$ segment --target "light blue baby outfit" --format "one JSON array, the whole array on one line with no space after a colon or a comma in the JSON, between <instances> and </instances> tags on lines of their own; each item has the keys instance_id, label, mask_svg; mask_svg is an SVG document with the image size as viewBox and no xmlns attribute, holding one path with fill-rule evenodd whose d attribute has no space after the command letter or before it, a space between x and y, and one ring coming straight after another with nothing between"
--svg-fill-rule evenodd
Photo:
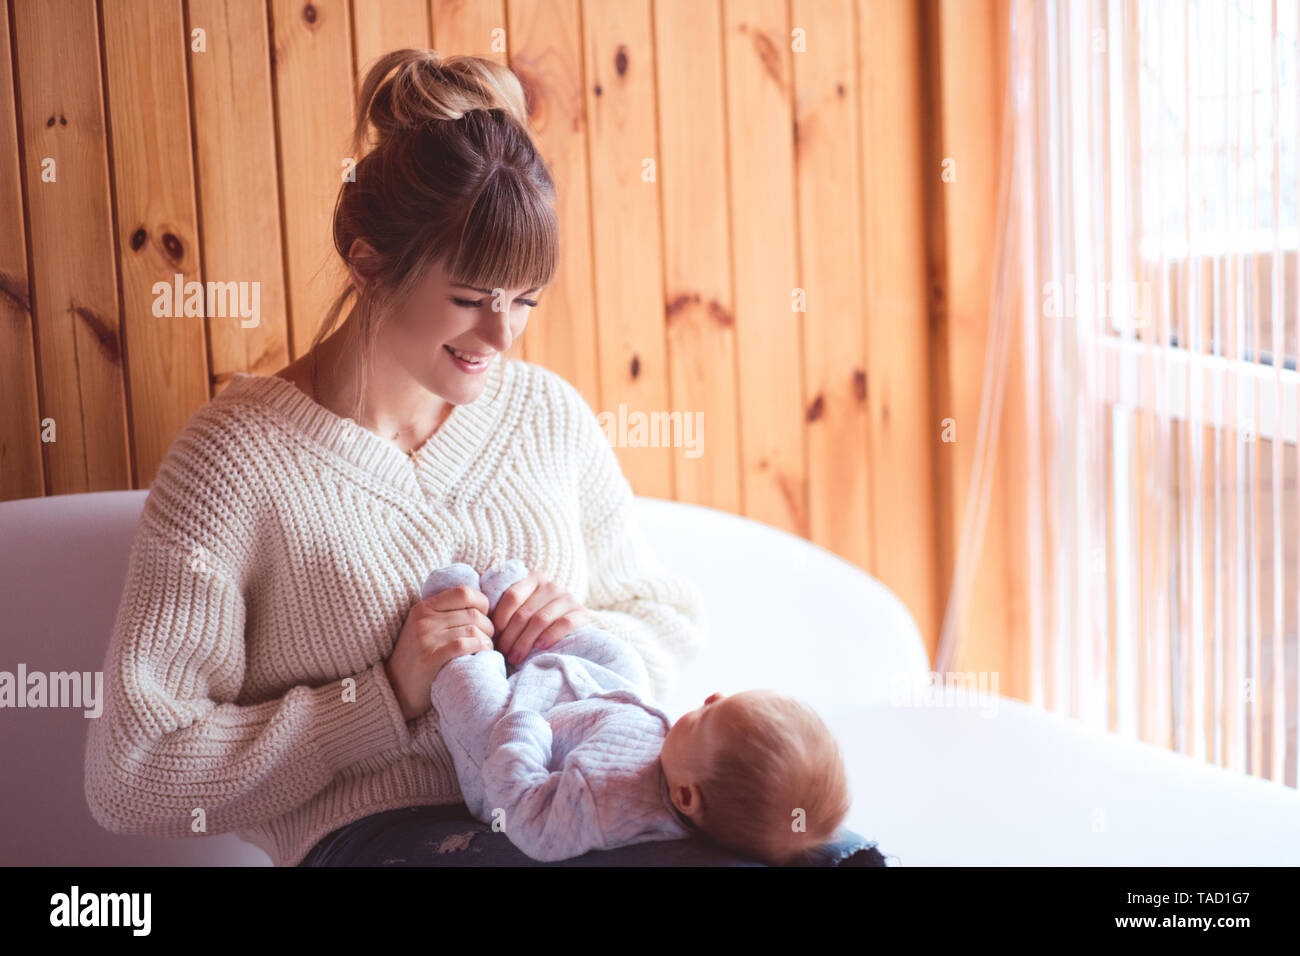
<instances>
[{"instance_id":1,"label":"light blue baby outfit","mask_svg":"<svg viewBox=\"0 0 1300 956\"><path fill-rule=\"evenodd\" d=\"M439 730L452 755L466 806L477 819L497 827L530 858L547 861L567 859L593 850L694 836L691 824L671 805L658 758L672 720L649 702L649 677L640 656L624 641L593 625L579 628L546 650L534 650L509 677L504 656L494 649L454 658L442 668L431 686L431 704L439 716ZM479 577L471 566L459 562L432 572L423 587L422 599L460 584L481 590L488 598L490 616L505 590L529 572L521 561L513 559Z\"/></svg>"}]
</instances>

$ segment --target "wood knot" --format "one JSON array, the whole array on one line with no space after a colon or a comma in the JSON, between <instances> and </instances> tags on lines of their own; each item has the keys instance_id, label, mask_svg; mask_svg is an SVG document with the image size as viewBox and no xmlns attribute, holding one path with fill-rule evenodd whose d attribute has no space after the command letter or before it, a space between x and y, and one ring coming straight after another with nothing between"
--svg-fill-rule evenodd
<instances>
[{"instance_id":1,"label":"wood knot","mask_svg":"<svg viewBox=\"0 0 1300 956\"><path fill-rule=\"evenodd\" d=\"M815 422L821 417L824 411L824 398L822 394L818 394L808 409L806 416L808 422Z\"/></svg>"},{"instance_id":2,"label":"wood knot","mask_svg":"<svg viewBox=\"0 0 1300 956\"><path fill-rule=\"evenodd\" d=\"M4 273L0 273L0 301L10 301L25 314L30 314L31 310L30 299L24 282Z\"/></svg>"},{"instance_id":3,"label":"wood knot","mask_svg":"<svg viewBox=\"0 0 1300 956\"><path fill-rule=\"evenodd\" d=\"M709 303L708 310L710 315L718 325L725 327L729 327L734 325L734 319L730 311L715 299L711 299Z\"/></svg>"},{"instance_id":4,"label":"wood knot","mask_svg":"<svg viewBox=\"0 0 1300 956\"><path fill-rule=\"evenodd\" d=\"M626 45L620 44L615 56L615 69L620 77L625 76L628 68L628 57Z\"/></svg>"},{"instance_id":5,"label":"wood knot","mask_svg":"<svg viewBox=\"0 0 1300 956\"><path fill-rule=\"evenodd\" d=\"M116 330L100 315L92 309L70 302L69 311L87 327L110 363L117 364L120 355L118 339Z\"/></svg>"},{"instance_id":6,"label":"wood knot","mask_svg":"<svg viewBox=\"0 0 1300 956\"><path fill-rule=\"evenodd\" d=\"M163 234L162 241L164 250L168 257L174 261L179 263L182 259L184 251L182 241L172 233L168 232Z\"/></svg>"},{"instance_id":7,"label":"wood knot","mask_svg":"<svg viewBox=\"0 0 1300 956\"><path fill-rule=\"evenodd\" d=\"M139 251L143 246L147 239L147 231L142 225L133 233L130 240L130 244L133 251Z\"/></svg>"},{"instance_id":8,"label":"wood knot","mask_svg":"<svg viewBox=\"0 0 1300 956\"><path fill-rule=\"evenodd\" d=\"M670 322L689 304L699 302L700 298L699 294L683 293L674 297L665 303L665 319Z\"/></svg>"}]
</instances>

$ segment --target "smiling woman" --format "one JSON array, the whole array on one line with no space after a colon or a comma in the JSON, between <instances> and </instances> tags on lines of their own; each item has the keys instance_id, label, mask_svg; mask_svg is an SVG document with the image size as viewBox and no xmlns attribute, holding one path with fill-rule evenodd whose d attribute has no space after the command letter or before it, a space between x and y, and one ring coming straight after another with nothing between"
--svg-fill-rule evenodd
<instances>
[{"instance_id":1,"label":"smiling woman","mask_svg":"<svg viewBox=\"0 0 1300 956\"><path fill-rule=\"evenodd\" d=\"M559 239L553 179L529 134L522 90L514 73L492 61L471 57L442 57L433 51L398 50L376 61L362 83L352 149L358 155L372 125L378 141L341 187L332 229L335 248L347 266L350 280L333 303L307 354L278 374L293 381L319 403L410 449L418 448L449 414L445 405L475 401L482 389L481 373L522 334L537 293L555 278ZM342 328L330 335L346 304L355 299ZM478 292L488 298L469 298L465 292Z\"/></svg>"},{"instance_id":2,"label":"smiling woman","mask_svg":"<svg viewBox=\"0 0 1300 956\"><path fill-rule=\"evenodd\" d=\"M705 607L698 587L662 566L634 519L632 491L589 406L573 386L548 369L502 355L523 332L534 297L554 276L558 237L552 180L526 129L522 89L508 69L487 60L400 49L376 61L362 83L356 143L371 123L379 140L341 189L333 235L350 277L309 352L275 377L237 373L226 389L194 414L169 448L143 509L106 665L104 717L92 726L86 752L86 799L97 822L115 832L189 837L195 811L202 810L205 833L233 832L263 848L277 865L297 865L328 834L399 809L441 812L464 801L430 696L433 677L447 661L497 643L523 652L551 645L572 619L588 620L626 642L644 662L652 698L662 697L705 638ZM422 600L419 587L431 569L459 561L483 568L498 553L518 554L531 569L489 618L483 593L462 587ZM414 856L421 835L417 821L399 836ZM368 847L357 843L328 862L356 860ZM327 336L349 298L356 297L344 323Z\"/></svg>"}]
</instances>

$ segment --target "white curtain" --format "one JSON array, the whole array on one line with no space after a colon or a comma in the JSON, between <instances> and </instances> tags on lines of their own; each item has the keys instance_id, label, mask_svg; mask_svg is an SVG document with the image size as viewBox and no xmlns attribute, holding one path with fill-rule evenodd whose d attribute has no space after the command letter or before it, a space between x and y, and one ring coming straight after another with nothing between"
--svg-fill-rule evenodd
<instances>
[{"instance_id":1,"label":"white curtain","mask_svg":"<svg viewBox=\"0 0 1300 956\"><path fill-rule=\"evenodd\" d=\"M992 449L1003 393L1022 395L1030 450L1026 461L1005 462L1001 480L1022 481L1032 513L1023 537L1032 579L1032 700L1043 706L1231 768L1295 786L1297 760L1300 488L1297 264L1300 102L1300 4L1295 0L1038 0L1012 0L1006 189L988 360L998 388L986 387L981 440ZM1023 365L1005 363L1012 334L1023 346ZM987 496L987 482L977 478L972 504Z\"/></svg>"}]
</instances>

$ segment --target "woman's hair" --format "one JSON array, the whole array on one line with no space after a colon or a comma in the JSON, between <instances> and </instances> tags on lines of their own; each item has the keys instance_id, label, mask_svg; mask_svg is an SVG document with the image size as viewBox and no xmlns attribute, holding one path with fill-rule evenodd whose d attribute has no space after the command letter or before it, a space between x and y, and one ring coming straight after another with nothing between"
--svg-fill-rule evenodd
<instances>
[{"instance_id":1,"label":"woman's hair","mask_svg":"<svg viewBox=\"0 0 1300 956\"><path fill-rule=\"evenodd\" d=\"M845 766L835 738L820 716L809 705L790 697L772 694L758 697L730 715L730 738L715 750L700 785L703 803L698 826L713 840L733 850L754 856L772 866L806 863L816 848L830 841L849 812L851 802Z\"/></svg>"},{"instance_id":2,"label":"woman's hair","mask_svg":"<svg viewBox=\"0 0 1300 956\"><path fill-rule=\"evenodd\" d=\"M355 239L365 239L376 251L378 257L354 263L367 282L355 306L360 345L357 417L373 352L374 335L381 317L418 285L433 264L442 263L452 283L488 288L531 288L549 285L557 269L559 241L553 178L530 136L523 88L514 73L494 60L471 56L443 56L432 50L402 49L386 53L370 66L360 90L351 155L360 155L370 126L376 141L340 188L333 218L333 245L346 264ZM355 289L350 281L335 299L312 343L313 349L328 335Z\"/></svg>"}]
</instances>

